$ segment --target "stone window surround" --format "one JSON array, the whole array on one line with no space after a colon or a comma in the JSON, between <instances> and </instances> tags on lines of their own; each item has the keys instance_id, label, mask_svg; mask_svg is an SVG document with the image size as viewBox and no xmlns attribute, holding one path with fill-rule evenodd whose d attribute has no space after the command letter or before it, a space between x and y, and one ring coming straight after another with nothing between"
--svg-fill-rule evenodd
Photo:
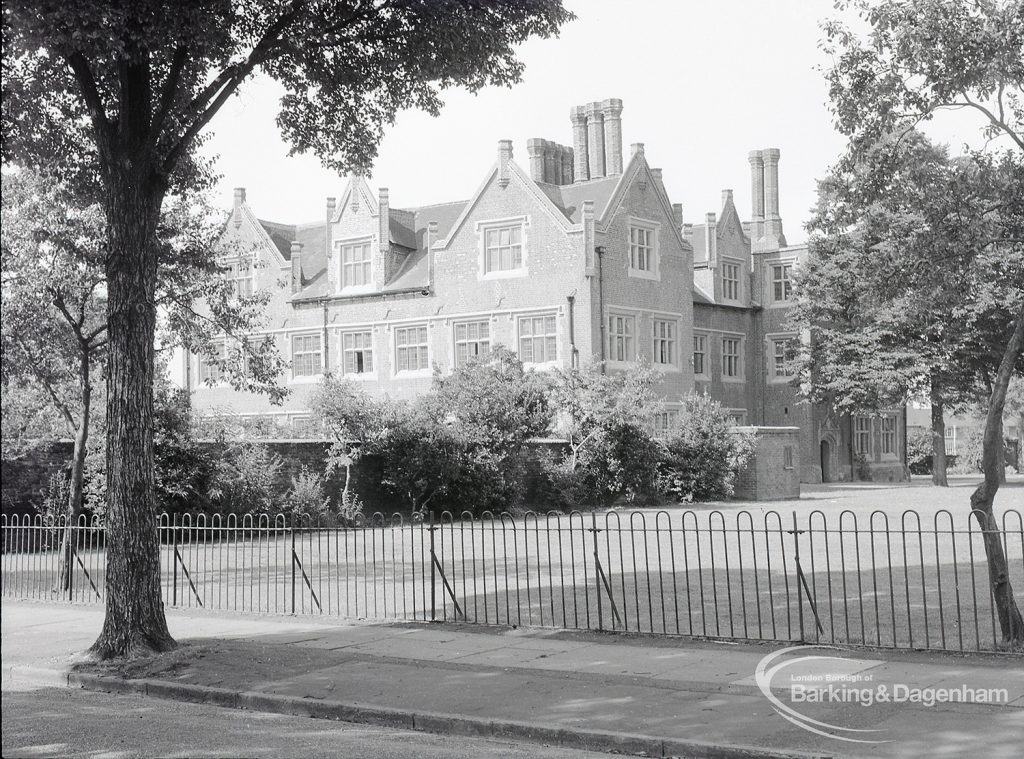
<instances>
[{"instance_id":1,"label":"stone window surround","mask_svg":"<svg viewBox=\"0 0 1024 759\"><path fill-rule=\"evenodd\" d=\"M721 334L719 343L721 350L721 381L728 383L744 383L746 380L745 374L746 370L745 360L746 342L747 335L743 333L723 332ZM737 371L736 375L727 375L725 371L726 367L725 340L736 340L738 343L736 357L737 355Z\"/></svg>"},{"instance_id":2,"label":"stone window surround","mask_svg":"<svg viewBox=\"0 0 1024 759\"><path fill-rule=\"evenodd\" d=\"M374 291L374 253L373 249L376 239L374 235L362 235L333 241L337 256L337 293L354 294ZM353 247L359 245L369 245L369 271L367 283L347 286L344 283L344 272L345 268L344 257L344 251L346 247Z\"/></svg>"},{"instance_id":3,"label":"stone window surround","mask_svg":"<svg viewBox=\"0 0 1024 759\"><path fill-rule=\"evenodd\" d=\"M629 217L629 228L626 249L626 263L627 275L630 277L660 281L660 229L661 225L658 221L633 216ZM651 232L650 269L635 269L632 264L632 229L641 229Z\"/></svg>"},{"instance_id":4,"label":"stone window surround","mask_svg":"<svg viewBox=\"0 0 1024 759\"><path fill-rule=\"evenodd\" d=\"M776 354L776 344L796 340L800 337L795 333L787 332L779 332L777 333L767 333L765 336L768 350L766 351L767 369L767 376L769 384L786 384L792 380L793 374L778 373L775 362Z\"/></svg>"},{"instance_id":5,"label":"stone window surround","mask_svg":"<svg viewBox=\"0 0 1024 759\"><path fill-rule=\"evenodd\" d=\"M720 257L721 281L721 286L722 300L735 303L742 302L744 293L743 286L744 273L742 260L725 257ZM735 282L735 297L732 297L727 294L726 282ZM726 279L726 266L731 267L735 267L736 272L736 276L735 280L731 278Z\"/></svg>"},{"instance_id":6,"label":"stone window surround","mask_svg":"<svg viewBox=\"0 0 1024 759\"><path fill-rule=\"evenodd\" d=\"M788 300L778 301L774 298L774 267L779 266L790 266L790 278L797 269L799 262L797 258L781 258L779 259L769 260L765 262L766 271L765 284L767 291L765 300L767 307L776 309L791 308L793 304L792 294Z\"/></svg>"},{"instance_id":7,"label":"stone window surround","mask_svg":"<svg viewBox=\"0 0 1024 759\"><path fill-rule=\"evenodd\" d=\"M288 344L289 359L291 362L290 377L290 381L294 383L315 382L319 381L323 376L324 367L323 364L323 334L319 331L306 330L293 333L289 335ZM296 374L294 360L295 352L295 342L297 338L304 338L307 337L316 337L318 348L316 351L301 351L301 353L319 354L319 371L311 374Z\"/></svg>"},{"instance_id":8,"label":"stone window surround","mask_svg":"<svg viewBox=\"0 0 1024 759\"><path fill-rule=\"evenodd\" d=\"M680 343L680 323L678 318L667 315L654 314L650 316L652 343L651 364L653 368L664 371L679 371L681 358ZM667 363L658 362L659 352L657 348L659 341L671 341L671 361ZM658 335L657 328L658 323L668 323L671 327L671 338L665 338Z\"/></svg>"},{"instance_id":9,"label":"stone window surround","mask_svg":"<svg viewBox=\"0 0 1024 759\"><path fill-rule=\"evenodd\" d=\"M709 349L710 343L710 333L693 329L694 347L693 353L699 353L696 349L697 345L697 338L703 339L703 362L702 371L698 373L694 364L694 371L696 380L710 381L711 377L710 364L710 353ZM691 357L691 363L694 363L692 356Z\"/></svg>"},{"instance_id":10,"label":"stone window surround","mask_svg":"<svg viewBox=\"0 0 1024 759\"><path fill-rule=\"evenodd\" d=\"M509 217L483 220L476 222L475 228L478 238L478 280L487 280L524 277L529 276L529 230L531 226L531 220L529 214ZM503 228L515 227L519 225L521 232L521 266L515 269L492 271L486 271L487 231Z\"/></svg>"}]
</instances>

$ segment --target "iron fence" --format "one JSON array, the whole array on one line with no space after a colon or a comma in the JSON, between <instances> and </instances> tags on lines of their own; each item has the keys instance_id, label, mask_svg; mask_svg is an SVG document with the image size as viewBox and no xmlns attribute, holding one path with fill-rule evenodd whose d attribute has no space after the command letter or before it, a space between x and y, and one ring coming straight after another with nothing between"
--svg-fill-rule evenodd
<instances>
[{"instance_id":1,"label":"iron fence","mask_svg":"<svg viewBox=\"0 0 1024 759\"><path fill-rule=\"evenodd\" d=\"M966 651L996 649L1000 633L990 588L982 531L971 515L941 510L925 518L915 511L858 513L850 511L784 515L776 511L639 511L634 512L454 515L446 512L421 522L377 514L353 527L334 527L273 515L159 517L158 523L164 603L170 606L271 613L318 614L381 620L462 620L483 624L605 630L765 641L811 641L850 645ZM2 593L9 597L102 602L105 565L105 529L100 523L82 520L68 528L60 521L2 518ZM1024 588L1024 522L1020 511L1006 510L999 519L999 534L1014 587Z\"/></svg>"}]
</instances>

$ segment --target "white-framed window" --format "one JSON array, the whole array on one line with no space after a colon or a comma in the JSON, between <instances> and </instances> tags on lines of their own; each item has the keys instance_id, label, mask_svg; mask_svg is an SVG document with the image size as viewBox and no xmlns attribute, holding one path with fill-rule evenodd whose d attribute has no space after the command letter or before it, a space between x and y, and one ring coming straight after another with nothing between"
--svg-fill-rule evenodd
<instances>
[{"instance_id":1,"label":"white-framed window","mask_svg":"<svg viewBox=\"0 0 1024 759\"><path fill-rule=\"evenodd\" d=\"M474 359L486 356L490 353L490 324L489 320L456 323L454 328L455 342L455 366L460 367Z\"/></svg>"},{"instance_id":2,"label":"white-framed window","mask_svg":"<svg viewBox=\"0 0 1024 759\"><path fill-rule=\"evenodd\" d=\"M608 333L609 347L608 360L615 362L625 362L634 361L636 357L635 335L636 331L636 319L634 315L610 314L608 322Z\"/></svg>"},{"instance_id":3,"label":"white-framed window","mask_svg":"<svg viewBox=\"0 0 1024 759\"><path fill-rule=\"evenodd\" d=\"M739 337L723 337L722 342L722 375L724 379L742 380L744 371L743 362L743 339Z\"/></svg>"},{"instance_id":4,"label":"white-framed window","mask_svg":"<svg viewBox=\"0 0 1024 759\"><path fill-rule=\"evenodd\" d=\"M341 273L340 285L341 289L356 287L364 287L372 284L372 257L370 240L364 240L341 244L340 249Z\"/></svg>"},{"instance_id":5,"label":"white-framed window","mask_svg":"<svg viewBox=\"0 0 1024 759\"><path fill-rule=\"evenodd\" d=\"M198 376L200 384L216 384L222 382L224 378L224 372L220 362L224 361L227 355L227 351L225 343L221 341L214 346L217 358L200 354L198 357Z\"/></svg>"},{"instance_id":6,"label":"white-framed window","mask_svg":"<svg viewBox=\"0 0 1024 759\"><path fill-rule=\"evenodd\" d=\"M480 237L479 266L479 276L488 278L517 277L526 275L528 261L527 216L479 222L476 226Z\"/></svg>"},{"instance_id":7,"label":"white-framed window","mask_svg":"<svg viewBox=\"0 0 1024 759\"><path fill-rule=\"evenodd\" d=\"M677 362L677 344L676 340L677 328L677 321L655 318L653 322L653 363L662 366L675 366Z\"/></svg>"},{"instance_id":8,"label":"white-framed window","mask_svg":"<svg viewBox=\"0 0 1024 759\"><path fill-rule=\"evenodd\" d=\"M344 374L367 374L374 373L373 343L372 330L346 332L341 335L342 370Z\"/></svg>"},{"instance_id":9,"label":"white-framed window","mask_svg":"<svg viewBox=\"0 0 1024 759\"><path fill-rule=\"evenodd\" d=\"M429 369L428 327L422 324L394 328L396 352L395 368L397 372L422 370Z\"/></svg>"},{"instance_id":10,"label":"white-framed window","mask_svg":"<svg viewBox=\"0 0 1024 759\"><path fill-rule=\"evenodd\" d=\"M310 377L322 374L323 359L321 334L317 333L297 335L292 336L292 377Z\"/></svg>"},{"instance_id":11,"label":"white-framed window","mask_svg":"<svg viewBox=\"0 0 1024 759\"><path fill-rule=\"evenodd\" d=\"M723 262L721 266L722 276L722 291L723 299L736 301L740 299L740 278L741 268L739 264L735 263Z\"/></svg>"},{"instance_id":12,"label":"white-framed window","mask_svg":"<svg viewBox=\"0 0 1024 759\"><path fill-rule=\"evenodd\" d=\"M554 314L544 315L521 316L518 320L519 346L519 358L525 363L543 363L557 360L557 331L556 318Z\"/></svg>"},{"instance_id":13,"label":"white-framed window","mask_svg":"<svg viewBox=\"0 0 1024 759\"><path fill-rule=\"evenodd\" d=\"M957 426L946 426L944 431L945 445L945 451L947 456L957 455Z\"/></svg>"},{"instance_id":14,"label":"white-framed window","mask_svg":"<svg viewBox=\"0 0 1024 759\"><path fill-rule=\"evenodd\" d=\"M891 415L886 415L881 417L880 422L880 436L881 452L883 456L890 457L897 457L897 420L895 416Z\"/></svg>"},{"instance_id":15,"label":"white-framed window","mask_svg":"<svg viewBox=\"0 0 1024 759\"><path fill-rule=\"evenodd\" d=\"M872 420L870 416L854 416L854 447L855 453L870 457L872 454L872 444L871 440L872 432Z\"/></svg>"},{"instance_id":16,"label":"white-framed window","mask_svg":"<svg viewBox=\"0 0 1024 759\"><path fill-rule=\"evenodd\" d=\"M633 218L631 222L629 233L628 272L630 276L653 279L657 279L659 275L659 243L658 239L659 225L655 222Z\"/></svg>"},{"instance_id":17,"label":"white-framed window","mask_svg":"<svg viewBox=\"0 0 1024 759\"><path fill-rule=\"evenodd\" d=\"M695 377L707 377L709 373L707 347L707 336L703 334L694 334L693 339L693 366Z\"/></svg>"},{"instance_id":18,"label":"white-framed window","mask_svg":"<svg viewBox=\"0 0 1024 759\"><path fill-rule=\"evenodd\" d=\"M263 335L249 335L244 338L245 347L244 356L244 372L247 377L251 377L253 372L252 362L249 353L259 354L266 350L268 345L272 346L275 342L273 335L261 334Z\"/></svg>"},{"instance_id":19,"label":"white-framed window","mask_svg":"<svg viewBox=\"0 0 1024 759\"><path fill-rule=\"evenodd\" d=\"M772 301L777 303L790 301L792 294L792 264L786 263L784 264L774 264L771 266L772 278Z\"/></svg>"},{"instance_id":20,"label":"white-framed window","mask_svg":"<svg viewBox=\"0 0 1024 759\"><path fill-rule=\"evenodd\" d=\"M246 259L240 259L228 264L225 274L231 285L231 290L233 297L240 298L252 297L253 291L253 270L251 261Z\"/></svg>"},{"instance_id":21,"label":"white-framed window","mask_svg":"<svg viewBox=\"0 0 1024 759\"><path fill-rule=\"evenodd\" d=\"M772 338L770 342L771 350L769 359L770 363L770 378L775 381L784 381L794 376L789 361L794 341L794 337L782 337L780 338Z\"/></svg>"}]
</instances>

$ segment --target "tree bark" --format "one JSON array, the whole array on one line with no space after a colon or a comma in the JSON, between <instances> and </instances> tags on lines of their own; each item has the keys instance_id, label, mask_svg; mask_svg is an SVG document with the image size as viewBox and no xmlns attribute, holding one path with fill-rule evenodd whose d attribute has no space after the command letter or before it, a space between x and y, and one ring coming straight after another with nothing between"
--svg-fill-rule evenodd
<instances>
[{"instance_id":1,"label":"tree bark","mask_svg":"<svg viewBox=\"0 0 1024 759\"><path fill-rule=\"evenodd\" d=\"M985 478L971 496L972 512L982 531L993 597L1004 643L1010 646L1024 644L1024 623L1014 597L1003 547L1001 532L993 511L993 502L1001 482L1004 469L1002 420L1007 390L1016 363L1024 349L1024 308L1017 317L1013 334L1004 352L994 382L987 413L983 442L982 468Z\"/></svg>"},{"instance_id":2,"label":"tree bark","mask_svg":"<svg viewBox=\"0 0 1024 759\"><path fill-rule=\"evenodd\" d=\"M156 524L153 442L153 392L155 339L156 229L164 190L148 174L126 163L113 163L105 181L109 250L106 268L108 295L108 348L106 436L107 483L106 534L107 538L106 611L103 628L91 651L99 659L146 654L171 649L176 645L168 630L161 596L159 546Z\"/></svg>"},{"instance_id":3,"label":"tree bark","mask_svg":"<svg viewBox=\"0 0 1024 759\"><path fill-rule=\"evenodd\" d=\"M60 560L56 585L52 591L62 594L71 590L71 573L73 566L73 551L75 543L75 529L83 509L83 492L84 470L87 451L88 433L91 415L91 397L90 354L88 350L83 349L80 359L80 375L82 406L82 412L75 438L70 481L70 489L66 512L66 521L62 535L61 547L59 552Z\"/></svg>"},{"instance_id":4,"label":"tree bark","mask_svg":"<svg viewBox=\"0 0 1024 759\"><path fill-rule=\"evenodd\" d=\"M937 382L933 375L931 382L930 392L931 414L932 444L932 480L934 486L948 487L947 472L947 462L945 450L945 439L944 406Z\"/></svg>"}]
</instances>

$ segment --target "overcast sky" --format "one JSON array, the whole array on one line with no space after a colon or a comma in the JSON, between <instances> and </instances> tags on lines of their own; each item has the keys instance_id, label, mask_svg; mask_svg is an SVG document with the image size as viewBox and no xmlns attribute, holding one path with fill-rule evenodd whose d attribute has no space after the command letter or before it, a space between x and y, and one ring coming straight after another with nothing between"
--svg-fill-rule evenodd
<instances>
[{"instance_id":1,"label":"overcast sky","mask_svg":"<svg viewBox=\"0 0 1024 759\"><path fill-rule=\"evenodd\" d=\"M721 189L732 188L742 217L750 218L749 149L780 148L780 209L790 244L806 239L802 228L814 202L815 185L845 144L831 126L825 81L819 68L829 63L820 49L820 20L835 13L831 0L565 0L578 17L556 39L528 42L520 51L526 68L522 83L511 88L490 88L476 95L450 90L439 119L414 111L401 113L383 141L370 185L389 187L392 207L407 207L470 198L496 155L498 139L512 139L515 161L528 170L526 139L538 137L572 145L569 107L612 97L623 99L623 151L628 160L630 143L643 142L652 167L661 167L671 200L683 204L684 221L699 222L707 211L719 211ZM274 123L280 91L273 82L257 78L217 115L206 151L219 156L219 202L228 206L232 187L246 186L250 205L261 218L292 223L322 219L325 197L341 195L345 180L310 156L290 157ZM956 142L961 136L949 130L938 137Z\"/></svg>"}]
</instances>

